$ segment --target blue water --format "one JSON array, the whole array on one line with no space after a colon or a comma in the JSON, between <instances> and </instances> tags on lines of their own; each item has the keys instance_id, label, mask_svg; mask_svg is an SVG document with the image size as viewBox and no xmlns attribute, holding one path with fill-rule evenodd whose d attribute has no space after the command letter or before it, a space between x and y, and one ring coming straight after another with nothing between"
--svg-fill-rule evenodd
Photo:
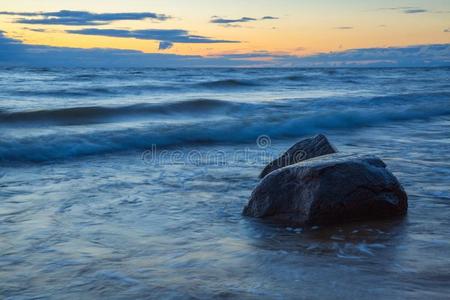
<instances>
[{"instance_id":1,"label":"blue water","mask_svg":"<svg viewBox=\"0 0 450 300\"><path fill-rule=\"evenodd\" d=\"M445 298L450 291L450 191L450 68L412 69L55 69L1 68L0 73L0 296L13 299L106 297L113 299L136 298L346 299L351 298ZM240 213L257 181L257 176L265 163L301 138L318 133L325 133L339 150L379 155L403 184L409 196L409 214L405 219L325 228L285 228L242 217Z\"/></svg>"}]
</instances>

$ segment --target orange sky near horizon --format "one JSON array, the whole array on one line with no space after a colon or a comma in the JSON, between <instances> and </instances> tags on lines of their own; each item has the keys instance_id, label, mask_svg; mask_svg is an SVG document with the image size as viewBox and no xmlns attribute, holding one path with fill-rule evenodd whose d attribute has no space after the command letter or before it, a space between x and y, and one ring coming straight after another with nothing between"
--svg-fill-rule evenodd
<instances>
[{"instance_id":1,"label":"orange sky near horizon","mask_svg":"<svg viewBox=\"0 0 450 300\"><path fill-rule=\"evenodd\" d=\"M263 0L231 1L209 0L183 1L179 0L159 1L87 1L47 0L37 1L26 0L19 3L8 2L2 3L2 11L15 12L31 12L69 10L80 10L98 13L115 12L152 12L171 16L169 20L159 21L146 20L115 21L105 25L94 25L79 26L24 24L15 22L19 16L0 15L0 27L8 37L18 39L28 44L83 48L108 48L137 50L148 53L166 53L207 56L224 54L247 53L258 51L297 55L307 55L320 52L341 51L345 49L450 43L450 32L445 32L450 26L450 1L374 1L370 4L353 1L297 1L291 0L271 1ZM64 30L76 30L93 27L103 29L121 29L130 30L153 29L186 29L190 34L203 36L215 39L238 41L240 43L174 43L173 47L163 51L158 49L159 41L112 37L69 34ZM229 19L237 19L248 16L259 20L250 22L233 23L236 27L229 27L209 22L214 15ZM273 16L279 18L271 20L260 20L265 16ZM31 29L46 30L40 33Z\"/></svg>"}]
</instances>

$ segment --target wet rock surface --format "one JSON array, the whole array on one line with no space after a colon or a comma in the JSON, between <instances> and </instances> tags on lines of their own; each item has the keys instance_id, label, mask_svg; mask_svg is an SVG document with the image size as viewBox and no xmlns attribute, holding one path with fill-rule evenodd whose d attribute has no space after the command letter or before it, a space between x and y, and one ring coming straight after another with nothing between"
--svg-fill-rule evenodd
<instances>
[{"instance_id":1,"label":"wet rock surface","mask_svg":"<svg viewBox=\"0 0 450 300\"><path fill-rule=\"evenodd\" d=\"M311 159L282 168L272 172L262 179L251 195L248 205L244 209L243 214L247 216L269 219L286 224L303 225L343 223L348 221L384 218L404 215L407 210L407 195L396 177L387 169L383 161L376 156L337 153Z\"/></svg>"},{"instance_id":2,"label":"wet rock surface","mask_svg":"<svg viewBox=\"0 0 450 300\"><path fill-rule=\"evenodd\" d=\"M268 174L280 168L300 162L309 159L320 156L337 152L336 148L332 145L324 135L320 134L313 137L304 139L300 141L287 150L284 154L267 165L263 170L259 176L259 178L264 178Z\"/></svg>"}]
</instances>

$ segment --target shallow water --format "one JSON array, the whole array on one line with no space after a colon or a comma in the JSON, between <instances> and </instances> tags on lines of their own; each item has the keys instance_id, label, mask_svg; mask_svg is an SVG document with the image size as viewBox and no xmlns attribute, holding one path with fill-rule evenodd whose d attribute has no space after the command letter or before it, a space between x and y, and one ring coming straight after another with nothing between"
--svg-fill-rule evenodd
<instances>
[{"instance_id":1,"label":"shallow water","mask_svg":"<svg viewBox=\"0 0 450 300\"><path fill-rule=\"evenodd\" d=\"M80 70L70 73L64 70L6 69L1 71L0 110L0 294L10 299L106 297L111 299L148 298L334 299L338 298L445 299L450 291L450 211L450 152L450 102L450 69L312 70L186 70ZM326 133L340 151L379 154L402 183L409 196L409 212L406 218L333 227L287 228L243 217L240 213L257 181L257 175L266 162L300 138L318 132ZM120 88L145 84L161 88L140 90ZM258 137L263 134L271 138L264 143Z\"/></svg>"}]
</instances>

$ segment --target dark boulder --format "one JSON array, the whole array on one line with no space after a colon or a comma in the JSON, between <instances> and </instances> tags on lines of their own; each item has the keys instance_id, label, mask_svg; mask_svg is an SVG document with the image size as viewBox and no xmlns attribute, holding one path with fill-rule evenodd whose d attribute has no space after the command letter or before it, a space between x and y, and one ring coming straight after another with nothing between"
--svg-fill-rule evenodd
<instances>
[{"instance_id":1,"label":"dark boulder","mask_svg":"<svg viewBox=\"0 0 450 300\"><path fill-rule=\"evenodd\" d=\"M289 149L281 156L267 165L263 170L259 176L260 179L264 177L271 172L283 167L290 165L309 159L320 156L337 152L335 148L328 140L324 135L320 134L313 137L302 140L297 143Z\"/></svg>"},{"instance_id":2,"label":"dark boulder","mask_svg":"<svg viewBox=\"0 0 450 300\"><path fill-rule=\"evenodd\" d=\"M333 154L315 158L279 169L266 176L253 191L248 204L244 209L243 214L247 216L269 219L291 225L343 223L349 221L382 218L404 215L407 210L407 196L401 185L393 174L386 169L386 165L378 158L374 156L368 156L337 154Z\"/></svg>"}]
</instances>

